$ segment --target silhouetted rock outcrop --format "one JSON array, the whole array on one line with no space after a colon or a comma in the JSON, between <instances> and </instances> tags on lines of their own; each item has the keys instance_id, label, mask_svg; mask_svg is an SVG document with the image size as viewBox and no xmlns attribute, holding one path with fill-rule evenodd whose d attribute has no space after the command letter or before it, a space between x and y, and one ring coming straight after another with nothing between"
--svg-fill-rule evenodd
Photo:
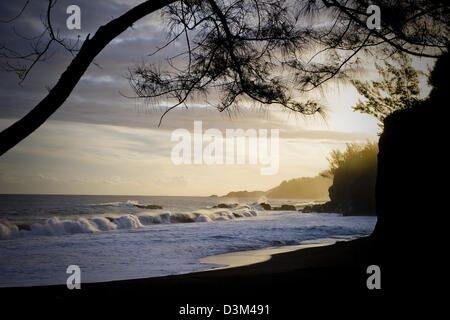
<instances>
[{"instance_id":1,"label":"silhouetted rock outcrop","mask_svg":"<svg viewBox=\"0 0 450 320\"><path fill-rule=\"evenodd\" d=\"M442 130L445 125L443 121L447 113L444 108L448 108L448 95L450 91L447 79L449 68L448 53L436 63L435 68L430 77L430 82L434 88L426 101L412 108L395 112L385 119L384 129L379 142L378 169L376 188L376 210L378 218L376 232L384 237L399 238L407 235L412 236L436 230L438 222L431 218L439 212L432 212L434 200L442 186L436 180L446 168L438 165L445 158L447 141L443 141L444 136ZM431 229L426 229L427 225Z\"/></svg>"},{"instance_id":2,"label":"silhouetted rock outcrop","mask_svg":"<svg viewBox=\"0 0 450 320\"><path fill-rule=\"evenodd\" d=\"M378 147L376 143L368 143L364 145L348 144L345 152L334 152L330 162L330 169L326 173L333 176L332 184L329 189L329 195L330 201L321 205L306 206L302 212L317 212L340 213L344 215L375 215L375 189L377 169L377 159Z\"/></svg>"},{"instance_id":3,"label":"silhouetted rock outcrop","mask_svg":"<svg viewBox=\"0 0 450 320\"><path fill-rule=\"evenodd\" d=\"M442 159L446 158L446 147L447 141L443 141L445 124L448 105L449 86L447 79L449 68L448 53L436 63L429 82L435 87L427 100L409 109L395 112L385 119L384 129L379 142L378 169L376 188L376 210L378 218L376 227L373 234L378 252L378 257L373 262L379 265L384 275L385 288L403 293L420 292L426 288L435 286L445 277L448 270L444 269L444 236L447 230L442 216L444 210L438 208L438 202L434 201L443 185L436 181L445 169Z\"/></svg>"}]
</instances>

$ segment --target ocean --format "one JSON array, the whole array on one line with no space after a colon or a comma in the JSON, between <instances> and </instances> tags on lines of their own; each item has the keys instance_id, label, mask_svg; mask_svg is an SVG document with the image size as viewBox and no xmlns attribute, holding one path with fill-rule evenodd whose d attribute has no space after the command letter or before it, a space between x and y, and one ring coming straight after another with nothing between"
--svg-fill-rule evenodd
<instances>
[{"instance_id":1,"label":"ocean","mask_svg":"<svg viewBox=\"0 0 450 320\"><path fill-rule=\"evenodd\" d=\"M116 196L44 195L0 195L0 287L64 284L68 276L66 272L69 265L80 266L82 283L142 278L185 273L209 269L218 266L200 263L199 259L213 255L241 251L311 243L325 243L352 239L368 235L373 231L377 217L359 216L346 217L333 213L302 213L298 211L265 211L258 203L267 202L274 206L290 203L298 208L311 203L311 200L255 199L239 199L203 197ZM213 208L220 203L229 203L231 208ZM146 209L147 205L160 205L163 209Z\"/></svg>"}]
</instances>

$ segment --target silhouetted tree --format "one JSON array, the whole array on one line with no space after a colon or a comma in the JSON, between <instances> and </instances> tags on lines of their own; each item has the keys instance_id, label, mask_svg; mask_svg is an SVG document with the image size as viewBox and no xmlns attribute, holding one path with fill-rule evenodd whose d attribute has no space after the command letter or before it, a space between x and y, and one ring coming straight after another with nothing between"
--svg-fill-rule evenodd
<instances>
[{"instance_id":1,"label":"silhouetted tree","mask_svg":"<svg viewBox=\"0 0 450 320\"><path fill-rule=\"evenodd\" d=\"M88 36L79 49L74 45L59 37L52 26L51 13L56 1L49 0L44 20L44 30L29 53L18 53L6 47L2 48L1 56L8 61L5 65L8 71L16 71L22 82L36 64L47 56L52 46L61 45L75 57L45 98L24 117L0 133L0 156L34 131L63 104L87 68L108 43L140 19L162 8L172 21L174 37L168 41L167 46L182 38L186 39L186 52L179 53L177 57L185 56L185 62L181 67L160 71L154 66L144 65L131 70L130 82L138 97L152 100L160 98L173 99L174 103L167 111L184 104L190 96L197 94L207 95L212 92L220 93L221 101L218 105L218 110L225 110L242 99L247 99L264 104L275 104L305 114L314 114L323 110L315 101L298 101L298 94L318 87L330 79L344 77L360 65L363 54L374 53L388 55L400 52L422 57L437 57L447 49L449 29L449 4L445 1L332 0L267 0L263 1L255 0L158 0L146 1L136 6L121 16L100 27L92 38ZM381 7L382 19L380 29L369 29L366 23L369 15L366 8L371 4ZM7 22L13 22L29 4L26 0L23 10Z\"/></svg>"},{"instance_id":2,"label":"silhouetted tree","mask_svg":"<svg viewBox=\"0 0 450 320\"><path fill-rule=\"evenodd\" d=\"M360 100L353 108L354 110L371 115L383 122L388 115L395 111L412 107L420 101L420 93L418 72L411 66L411 57L402 54L394 58L394 63L384 61L384 68L376 63L376 68L381 78L381 81L368 81L352 80L351 82L355 87L360 95L366 99L364 101Z\"/></svg>"}]
</instances>

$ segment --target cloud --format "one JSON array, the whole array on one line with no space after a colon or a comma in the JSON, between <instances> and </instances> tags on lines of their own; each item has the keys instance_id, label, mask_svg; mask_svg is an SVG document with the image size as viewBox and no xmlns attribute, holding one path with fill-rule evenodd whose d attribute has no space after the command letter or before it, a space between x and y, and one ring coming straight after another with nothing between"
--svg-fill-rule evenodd
<instances>
[{"instance_id":1,"label":"cloud","mask_svg":"<svg viewBox=\"0 0 450 320\"><path fill-rule=\"evenodd\" d=\"M91 65L63 106L37 131L0 159L0 193L57 193L194 195L221 194L236 189L269 189L283 180L304 175L314 175L327 166L326 155L334 148L344 148L347 141L362 141L376 138L376 122L358 114L351 113L350 107L357 97L353 94L330 95L331 109L329 123L297 117L276 107L262 108L247 106L221 113L199 101L192 102L187 110L182 108L169 112L159 129L157 125L169 102L162 101L157 105L149 106L142 102L126 98L120 94L133 95L126 77L129 67L144 61L161 61L165 54L173 55L172 49L149 58L148 54L167 41L166 23L159 13L155 13L128 29L105 48L95 61L98 66ZM224 131L228 129L280 129L280 170L278 175L261 177L260 166L241 165L229 166L176 166L170 162L171 132L179 127L193 131L193 122L200 119L205 129L214 128ZM38 64L25 82L19 86L15 74L0 72L1 87L0 130L6 127L15 119L22 117L46 95L48 87L54 85L73 57L57 47L51 60ZM66 7L74 1L59 0L53 16L54 24L64 37L84 39L88 33L93 34L99 26L122 14L140 1L118 0L77 0L82 12L82 31L65 30ZM39 14L45 10L45 1L31 1L22 18L15 23L18 32L28 35L37 35L41 29ZM22 52L30 44L16 37L10 25L0 24L1 42ZM20 11L21 1L0 2L0 20L12 17Z\"/></svg>"},{"instance_id":2,"label":"cloud","mask_svg":"<svg viewBox=\"0 0 450 320\"><path fill-rule=\"evenodd\" d=\"M341 137L333 141L322 139L328 134L307 138L308 131L291 132L291 136L280 140L280 170L276 176L260 176L260 165L174 165L170 159L170 153L175 143L170 140L171 131L148 128L135 128L119 126L91 124L52 120L48 122L35 133L0 159L0 193L49 193L118 194L189 195L207 195L211 193L221 194L236 189L268 189L287 179L303 176L313 176L327 167L326 157L333 148L344 149L346 140ZM0 120L1 126L5 126L7 121Z\"/></svg>"},{"instance_id":3,"label":"cloud","mask_svg":"<svg viewBox=\"0 0 450 320\"><path fill-rule=\"evenodd\" d=\"M145 102L124 98L120 93L132 96L133 93L126 78L128 68L142 61L158 62L164 58L164 54L148 57L148 54L167 41L167 32L166 23L158 12L143 19L115 39L94 61L99 67L91 65L63 106L50 119L74 122L123 126L134 128L156 128L160 117L170 103L162 101L159 105L147 106ZM189 110L178 109L168 114L160 129L171 130L188 127L194 120L203 120L208 127L221 129L226 127L277 128L283 129L283 135L288 138L294 135L309 138L341 139L360 140L355 134L344 137L336 132L354 132L351 126L359 121L347 121L349 128L320 128L315 132L307 132L295 129L296 123L279 114L276 107L267 109L251 108L244 107L237 111L231 109L231 117L225 112L220 114L213 108L208 108L203 105L204 101L200 101L191 104ZM12 73L0 73L2 104L0 108L0 118L18 118L23 116L45 96L48 87L53 86L72 58L67 53L58 49L51 60L38 64L27 80L21 86L17 86L17 78ZM111 0L95 1L81 0L77 2L82 11L82 22L81 39L88 33L94 33L99 26L124 13L140 1ZM34 24L30 25L29 20L33 18L38 20L46 4L31 2L30 7L25 11L23 19L16 21L20 25L24 24L23 33L37 34L40 27ZM64 9L73 2L66 0L57 1L53 17L55 25L63 36L76 36L80 31L68 31L65 27L66 14ZM0 36L7 46L9 44L21 51L30 44L15 36L9 25L0 24ZM20 2L0 3L0 10L4 17L10 17L20 11ZM338 108L336 104L342 104L341 97L331 99L330 109ZM365 124L359 126L359 130L365 131ZM169 49L168 55L173 54Z\"/></svg>"}]
</instances>

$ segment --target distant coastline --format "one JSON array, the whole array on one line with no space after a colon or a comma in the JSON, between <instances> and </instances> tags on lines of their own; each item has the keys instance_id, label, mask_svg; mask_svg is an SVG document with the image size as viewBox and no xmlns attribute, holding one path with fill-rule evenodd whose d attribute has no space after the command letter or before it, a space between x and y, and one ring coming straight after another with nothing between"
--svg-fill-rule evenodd
<instances>
[{"instance_id":1,"label":"distant coastline","mask_svg":"<svg viewBox=\"0 0 450 320\"><path fill-rule=\"evenodd\" d=\"M274 199L321 199L325 200L329 198L328 190L333 183L332 179L318 175L314 177L305 177L288 180L283 181L280 185L266 191L249 191L245 190L241 191L231 191L222 197L237 198L255 198L264 197ZM212 195L209 197L219 197L216 195Z\"/></svg>"}]
</instances>

